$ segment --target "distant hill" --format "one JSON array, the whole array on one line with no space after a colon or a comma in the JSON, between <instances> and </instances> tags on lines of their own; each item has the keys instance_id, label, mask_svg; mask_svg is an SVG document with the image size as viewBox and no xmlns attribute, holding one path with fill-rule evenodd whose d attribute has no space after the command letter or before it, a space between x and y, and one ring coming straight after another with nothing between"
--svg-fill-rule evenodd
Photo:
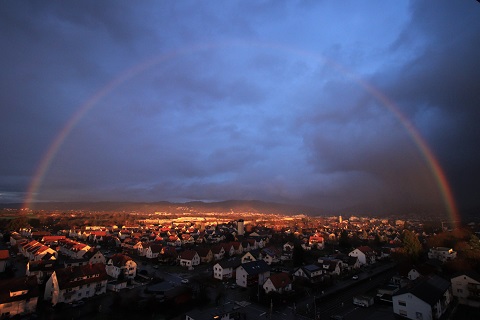
<instances>
[{"instance_id":1,"label":"distant hill","mask_svg":"<svg viewBox=\"0 0 480 320\"><path fill-rule=\"evenodd\" d=\"M51 211L55 210L62 211L78 210L93 211L126 212L142 212L146 213L163 212L179 213L188 212L196 212L200 213L211 212L235 212L242 213L246 212L257 213L265 213L291 215L295 214L318 215L326 213L318 208L306 206L268 202L256 200L226 200L228 201L212 202L194 201L183 203L177 203L165 201L155 202L42 202L34 203L31 209L36 210L46 210ZM16 203L9 203L5 204L0 204L0 208L9 208L18 209L22 207L22 204Z\"/></svg>"}]
</instances>

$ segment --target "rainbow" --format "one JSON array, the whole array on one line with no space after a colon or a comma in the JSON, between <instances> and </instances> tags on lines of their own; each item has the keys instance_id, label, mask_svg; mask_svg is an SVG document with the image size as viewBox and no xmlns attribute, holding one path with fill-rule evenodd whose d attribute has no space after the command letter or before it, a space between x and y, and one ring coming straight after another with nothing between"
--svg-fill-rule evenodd
<instances>
[{"instance_id":1,"label":"rainbow","mask_svg":"<svg viewBox=\"0 0 480 320\"><path fill-rule=\"evenodd\" d=\"M285 46L280 44L260 43L249 41L232 41L224 43L205 44L183 48L153 58L125 70L107 84L80 106L54 139L42 158L29 185L22 208L29 208L35 200L35 196L40 188L42 182L56 154L79 121L103 98L111 93L115 88L145 71L161 63L179 56L203 50L232 46L266 48L290 53L314 59L326 64L350 78L375 98L396 117L405 129L419 150L431 171L439 188L446 209L450 219L454 224L461 220L455 202L453 194L443 170L438 161L426 142L412 123L399 109L394 102L372 85L338 63L321 55Z\"/></svg>"}]
</instances>

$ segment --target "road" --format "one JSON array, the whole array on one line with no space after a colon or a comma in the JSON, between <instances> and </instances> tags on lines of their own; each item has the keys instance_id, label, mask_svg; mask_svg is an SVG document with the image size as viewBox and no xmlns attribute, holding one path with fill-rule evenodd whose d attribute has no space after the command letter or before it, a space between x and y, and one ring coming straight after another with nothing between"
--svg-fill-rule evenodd
<instances>
[{"instance_id":1,"label":"road","mask_svg":"<svg viewBox=\"0 0 480 320\"><path fill-rule=\"evenodd\" d=\"M315 314L318 319L327 319L333 315L345 315L352 312L359 307L353 305L353 298L355 295L364 294L379 286L389 280L395 273L393 269L394 263L379 266L370 273L365 272L359 275L359 280L347 280L340 282L328 289L322 294L311 295L307 298L297 303L295 307L299 311L308 318L315 319ZM304 310L308 310L303 314Z\"/></svg>"}]
</instances>

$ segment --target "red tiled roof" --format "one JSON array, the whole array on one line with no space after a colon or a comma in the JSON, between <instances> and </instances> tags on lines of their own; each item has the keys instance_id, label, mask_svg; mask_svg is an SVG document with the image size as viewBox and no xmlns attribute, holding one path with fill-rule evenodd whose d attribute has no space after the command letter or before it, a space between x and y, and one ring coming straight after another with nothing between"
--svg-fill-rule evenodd
<instances>
[{"instance_id":1,"label":"red tiled roof","mask_svg":"<svg viewBox=\"0 0 480 320\"><path fill-rule=\"evenodd\" d=\"M0 260L5 260L9 259L9 251L7 250L0 250Z\"/></svg>"},{"instance_id":2,"label":"red tiled roof","mask_svg":"<svg viewBox=\"0 0 480 320\"><path fill-rule=\"evenodd\" d=\"M55 271L60 289L72 288L90 283L95 283L109 279L106 272L105 265L100 263L96 264L90 264L81 266L59 269Z\"/></svg>"},{"instance_id":3,"label":"red tiled roof","mask_svg":"<svg viewBox=\"0 0 480 320\"><path fill-rule=\"evenodd\" d=\"M188 260L192 260L197 254L197 252L193 250L184 250L180 255L180 259Z\"/></svg>"},{"instance_id":4,"label":"red tiled roof","mask_svg":"<svg viewBox=\"0 0 480 320\"><path fill-rule=\"evenodd\" d=\"M272 274L270 277L270 279L275 288L280 289L278 288L283 288L287 286L292 282L288 274L283 272L282 273Z\"/></svg>"}]
</instances>

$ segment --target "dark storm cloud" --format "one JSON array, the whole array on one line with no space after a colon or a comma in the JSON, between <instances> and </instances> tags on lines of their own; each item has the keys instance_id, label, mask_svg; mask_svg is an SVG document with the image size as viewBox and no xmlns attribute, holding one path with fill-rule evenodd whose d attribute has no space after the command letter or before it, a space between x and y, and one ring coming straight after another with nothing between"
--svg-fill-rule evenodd
<instances>
[{"instance_id":1,"label":"dark storm cloud","mask_svg":"<svg viewBox=\"0 0 480 320\"><path fill-rule=\"evenodd\" d=\"M88 111L76 124L54 156L35 198L39 200L134 200L138 201L252 199L309 204L332 210L372 208L385 212L405 207L404 203L437 206L442 200L433 173L401 120L366 89L360 81L366 81L386 94L416 126L440 158L458 194L466 187L458 181L466 177L473 194L479 188L476 183L478 155L472 151L478 138L478 88L479 24L475 18L480 7L473 1L460 4L445 2L432 6L429 2L389 3L382 1L363 3L248 1L209 3L193 1L169 2L87 1L71 3L52 1L46 2L2 2L0 13L1 68L0 89L2 147L0 191L2 201L15 201L24 196L28 184L47 148L73 114L94 97L99 97ZM113 88L105 86L116 79L124 79Z\"/></svg>"},{"instance_id":2,"label":"dark storm cloud","mask_svg":"<svg viewBox=\"0 0 480 320\"><path fill-rule=\"evenodd\" d=\"M455 3L446 1L437 6L427 1L416 1L411 4L411 20L392 48L393 53L404 52L413 47L417 47L417 54L413 56L405 63L397 67L396 73L382 73L381 80L389 77L387 89L390 95L416 123L420 131L427 139L445 169L461 208L466 211L475 211L478 207L476 199L480 185L480 172L476 167L480 157L477 146L480 136L480 130L478 125L480 98L480 49L480 26L479 22L480 6L473 1L467 1Z\"/></svg>"}]
</instances>

